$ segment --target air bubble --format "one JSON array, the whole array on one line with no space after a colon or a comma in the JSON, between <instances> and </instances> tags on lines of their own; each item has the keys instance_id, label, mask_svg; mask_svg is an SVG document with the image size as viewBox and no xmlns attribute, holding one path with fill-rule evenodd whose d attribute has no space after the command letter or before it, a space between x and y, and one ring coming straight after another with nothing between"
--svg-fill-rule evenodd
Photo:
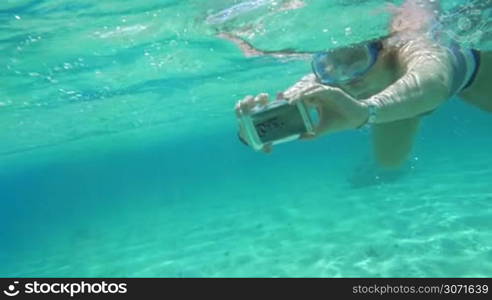
<instances>
[{"instance_id":1,"label":"air bubble","mask_svg":"<svg viewBox=\"0 0 492 300\"><path fill-rule=\"evenodd\" d=\"M471 29L472 25L472 23L468 18L464 17L463 17L458 20L458 28L463 31L467 31Z\"/></svg>"},{"instance_id":2,"label":"air bubble","mask_svg":"<svg viewBox=\"0 0 492 300\"><path fill-rule=\"evenodd\" d=\"M346 27L345 30L345 35L348 36L352 34L352 28L350 27Z\"/></svg>"}]
</instances>

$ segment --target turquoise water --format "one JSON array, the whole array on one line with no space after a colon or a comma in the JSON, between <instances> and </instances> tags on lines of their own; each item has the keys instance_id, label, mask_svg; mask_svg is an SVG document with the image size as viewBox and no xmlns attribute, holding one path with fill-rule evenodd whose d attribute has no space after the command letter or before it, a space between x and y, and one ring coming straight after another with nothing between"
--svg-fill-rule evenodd
<instances>
[{"instance_id":1,"label":"turquoise water","mask_svg":"<svg viewBox=\"0 0 492 300\"><path fill-rule=\"evenodd\" d=\"M209 21L240 1L115 1L8 1L0 3L0 129L0 276L142 276L173 277L264 276L323 277L492 276L492 163L490 131L492 116L453 98L435 113L425 119L410 161L393 177L381 178L373 172L369 130L336 134L313 142L284 144L276 148L271 156L255 153L237 142L233 107L236 100L252 93L281 91L310 71L309 62L244 57L234 46L213 36L216 29L236 30L265 49L291 48L316 51L322 44L331 47L384 34L388 16L379 12L383 1L308 0L304 8L293 10L278 9L287 2L257 1L244 12L223 23Z\"/></svg>"}]
</instances>

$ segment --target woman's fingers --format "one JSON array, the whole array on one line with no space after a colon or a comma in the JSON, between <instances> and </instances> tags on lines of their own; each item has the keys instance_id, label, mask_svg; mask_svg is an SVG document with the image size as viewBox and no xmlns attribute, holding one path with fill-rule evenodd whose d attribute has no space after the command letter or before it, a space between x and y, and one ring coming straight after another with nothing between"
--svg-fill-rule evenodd
<instances>
[{"instance_id":1,"label":"woman's fingers","mask_svg":"<svg viewBox=\"0 0 492 300\"><path fill-rule=\"evenodd\" d=\"M238 116L249 114L251 110L255 105L254 97L249 95L244 98L244 99L239 101L236 105L235 109Z\"/></svg>"},{"instance_id":2,"label":"woman's fingers","mask_svg":"<svg viewBox=\"0 0 492 300\"><path fill-rule=\"evenodd\" d=\"M262 93L258 95L257 95L254 100L255 104L260 106L264 106L268 104L269 100L269 95L266 93Z\"/></svg>"},{"instance_id":3,"label":"woman's fingers","mask_svg":"<svg viewBox=\"0 0 492 300\"><path fill-rule=\"evenodd\" d=\"M238 101L235 106L235 112L237 117L239 117L243 114L242 113L240 106L240 101Z\"/></svg>"},{"instance_id":4,"label":"woman's fingers","mask_svg":"<svg viewBox=\"0 0 492 300\"><path fill-rule=\"evenodd\" d=\"M345 97L348 95L340 89L336 88L330 88L322 86L320 87L314 87L305 91L303 95L303 97L307 97L322 93L323 97L328 99L332 99L336 98Z\"/></svg>"},{"instance_id":5,"label":"woman's fingers","mask_svg":"<svg viewBox=\"0 0 492 300\"><path fill-rule=\"evenodd\" d=\"M246 96L243 100L241 100L236 104L235 109L237 115L239 116L249 114L254 107L259 106L264 106L268 104L269 100L269 95L266 93L262 93L254 97L250 95Z\"/></svg>"},{"instance_id":6,"label":"woman's fingers","mask_svg":"<svg viewBox=\"0 0 492 300\"><path fill-rule=\"evenodd\" d=\"M319 100L313 97L313 96L321 93L328 89L327 88L323 86L317 85L315 86L310 86L303 90L293 97L289 99L289 104L294 104L298 101L310 101Z\"/></svg>"},{"instance_id":7,"label":"woman's fingers","mask_svg":"<svg viewBox=\"0 0 492 300\"><path fill-rule=\"evenodd\" d=\"M243 110L248 114L255 105L255 98L252 96L248 96L243 100L243 104L242 106Z\"/></svg>"},{"instance_id":8,"label":"woman's fingers","mask_svg":"<svg viewBox=\"0 0 492 300\"><path fill-rule=\"evenodd\" d=\"M310 87L314 86L319 85L316 80L316 76L313 74L309 74L300 79L300 80L290 87L286 89L283 93L284 99L289 100L299 98L303 91Z\"/></svg>"}]
</instances>

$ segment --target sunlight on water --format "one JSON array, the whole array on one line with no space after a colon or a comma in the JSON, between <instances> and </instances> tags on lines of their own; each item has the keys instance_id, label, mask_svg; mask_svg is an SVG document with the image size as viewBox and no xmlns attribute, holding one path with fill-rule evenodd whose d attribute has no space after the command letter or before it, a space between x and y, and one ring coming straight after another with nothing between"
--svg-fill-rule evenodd
<instances>
[{"instance_id":1,"label":"sunlight on water","mask_svg":"<svg viewBox=\"0 0 492 300\"><path fill-rule=\"evenodd\" d=\"M490 276L492 272L492 190L490 116L454 99L425 120L413 157L401 173L382 179L372 170L369 132L364 130L327 137L318 141L279 146L270 157L255 153L238 143L233 103L248 94L280 92L311 70L309 61L281 61L270 58L245 58L235 46L215 36L220 31L232 31L265 50L293 49L305 51L318 51L386 35L389 18L384 1L364 0L217 0L211 1L49 0L4 0L0 5L0 199L0 276L343 276ZM459 35L465 44L482 46L489 15L479 19L472 9L460 7L460 1L443 1L444 11L441 20L450 34ZM480 38L464 40L476 33L480 29ZM453 17L459 10L467 12L458 16L459 24Z\"/></svg>"},{"instance_id":2,"label":"sunlight on water","mask_svg":"<svg viewBox=\"0 0 492 300\"><path fill-rule=\"evenodd\" d=\"M220 118L223 125L235 99L244 96L244 91L256 89L281 89L305 72L305 65L295 64L289 66L281 65L273 61L247 60L232 46L214 37L215 28L206 24L206 19L229 5L234 1L220 1L205 5L202 1L148 1L137 4L127 1L86 1L68 4L64 1L35 1L19 4L9 1L10 8L5 6L0 16L4 22L1 46L5 54L1 58L3 88L1 92L1 123L3 130L0 137L4 143L1 153L10 154L40 147L57 145L89 136L117 133L142 128L146 130L160 125L164 130L172 124L185 132L192 130L193 120ZM306 41L293 41L298 27L306 27L303 20L322 6L335 11L339 6L319 1L297 10L289 10L285 4L269 1L252 1L250 5L236 4L232 19L234 28L254 28L254 40L267 48L303 47L316 42L316 48L326 48L319 42L324 40L331 45L344 37L346 25L352 23L349 11L346 16L329 21L324 28L319 27L325 21L315 22L305 31ZM248 79L256 77L254 71L258 74L282 73L289 79L284 82L260 83ZM249 16L247 20L241 19L241 13L269 4L262 17ZM266 46L265 41L271 40L274 35L275 44ZM242 85L234 84L241 81L247 81Z\"/></svg>"}]
</instances>

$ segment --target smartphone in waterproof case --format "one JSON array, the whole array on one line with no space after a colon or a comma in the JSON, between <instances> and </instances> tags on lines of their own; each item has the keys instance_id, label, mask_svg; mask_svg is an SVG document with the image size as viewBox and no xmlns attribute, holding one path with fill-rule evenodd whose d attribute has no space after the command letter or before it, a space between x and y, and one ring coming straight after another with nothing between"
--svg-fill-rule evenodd
<instances>
[{"instance_id":1,"label":"smartphone in waterproof case","mask_svg":"<svg viewBox=\"0 0 492 300\"><path fill-rule=\"evenodd\" d=\"M307 133L313 134L318 121L318 112L314 107L310 108L306 107L303 101L299 101L291 105L285 100L276 100L265 106L259 107L255 107L250 114L240 116L239 120L244 130L251 147L258 151L263 149L264 145L269 144L274 145L298 139L302 134Z\"/></svg>"}]
</instances>

